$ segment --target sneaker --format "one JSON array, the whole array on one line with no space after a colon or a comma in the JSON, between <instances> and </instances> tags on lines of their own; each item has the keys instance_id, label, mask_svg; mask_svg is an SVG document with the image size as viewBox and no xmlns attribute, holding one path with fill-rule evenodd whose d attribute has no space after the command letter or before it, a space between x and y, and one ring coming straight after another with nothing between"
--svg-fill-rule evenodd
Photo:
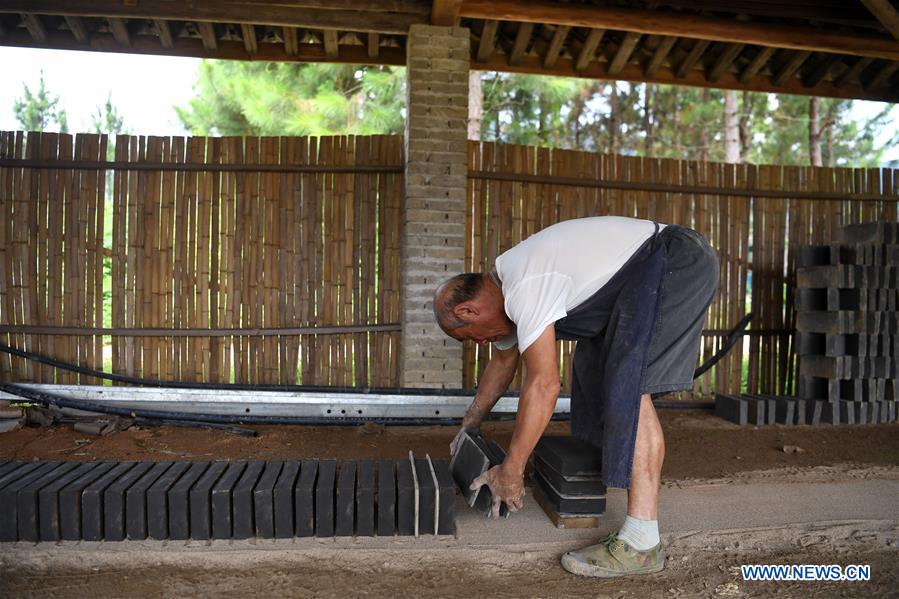
<instances>
[{"instance_id":1,"label":"sneaker","mask_svg":"<svg viewBox=\"0 0 899 599\"><path fill-rule=\"evenodd\" d=\"M574 574L585 576L606 578L658 572L664 568L665 552L661 543L646 551L637 551L624 541L618 539L617 535L613 533L598 544L578 551L566 552L561 559L561 565L567 571Z\"/></svg>"}]
</instances>

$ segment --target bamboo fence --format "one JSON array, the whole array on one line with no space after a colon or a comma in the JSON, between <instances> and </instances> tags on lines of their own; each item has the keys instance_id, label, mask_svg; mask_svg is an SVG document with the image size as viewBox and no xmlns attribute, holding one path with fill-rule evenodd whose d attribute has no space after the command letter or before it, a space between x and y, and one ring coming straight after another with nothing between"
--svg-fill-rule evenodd
<instances>
[{"instance_id":1,"label":"bamboo fence","mask_svg":"<svg viewBox=\"0 0 899 599\"><path fill-rule=\"evenodd\" d=\"M465 270L490 270L497 255L542 228L563 220L594 215L622 215L688 226L703 234L719 254L721 270L719 289L711 305L699 359L704 362L719 349L727 333L750 310L754 314L745 348L739 342L718 365L698 379L695 389L699 395L715 391L784 394L794 390L795 354L793 349L795 254L800 245L830 243L842 224L876 220L896 221L899 202L899 170L777 166L739 165L608 155L522 146L471 142L469 146L468 223ZM466 342L463 353L463 387L474 388L492 350ZM560 366L563 390L570 391L573 342L560 342ZM512 385L520 386L521 370Z\"/></svg>"},{"instance_id":2,"label":"bamboo fence","mask_svg":"<svg viewBox=\"0 0 899 599\"><path fill-rule=\"evenodd\" d=\"M249 138L116 137L113 165L106 161L107 136L0 132L0 159L30 161L27 166L0 166L0 325L13 332L0 333L2 343L98 370L104 367L104 345L108 347L106 366L117 373L167 380L349 386L392 386L398 379L400 246L403 139L396 137ZM0 379L66 383L96 383L90 378L0 354ZM33 334L41 327L74 327L80 334ZM104 297L110 325L104 329Z\"/></svg>"},{"instance_id":3,"label":"bamboo fence","mask_svg":"<svg viewBox=\"0 0 899 599\"><path fill-rule=\"evenodd\" d=\"M398 384L403 168L403 138L392 136L300 138L198 138L117 136L111 161L105 135L0 132L0 342L87 367L164 380L392 387ZM699 360L705 360L719 348L725 334L749 310L755 314L748 339L697 382L698 392L747 390L753 393L789 393L794 386L793 311L794 254L798 245L829 242L843 223L897 219L899 170L736 165L640 158L473 142L469 146L466 270L489 270L496 256L527 236L557 221L592 215L625 215L694 227L707 237L721 258L721 282L710 311ZM90 378L0 354L0 380L95 384ZM463 388L474 388L491 350L466 343L463 354ZM571 342L559 343L564 390L570 390Z\"/></svg>"}]
</instances>

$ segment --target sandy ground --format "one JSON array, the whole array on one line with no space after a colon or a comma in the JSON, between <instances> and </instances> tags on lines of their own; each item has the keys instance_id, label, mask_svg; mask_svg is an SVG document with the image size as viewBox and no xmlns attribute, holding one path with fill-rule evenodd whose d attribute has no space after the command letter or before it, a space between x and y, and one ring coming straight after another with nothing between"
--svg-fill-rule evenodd
<instances>
[{"instance_id":1,"label":"sandy ground","mask_svg":"<svg viewBox=\"0 0 899 599\"><path fill-rule=\"evenodd\" d=\"M532 502L508 520L489 523L457 504L457 536L437 539L300 539L289 541L0 544L0 597L34 597L197 596L201 595L331 597L341 596L648 597L710 596L715 597L899 596L899 426L740 428L698 411L663 411L661 415L668 450L663 477L661 526L669 557L665 571L654 575L606 582L569 576L557 565L560 553L589 543L619 525L625 510L624 492L610 491L608 511L598 530L556 530ZM455 431L452 427L255 427L261 434L256 439L194 429L151 428L99 438L76 434L68 425L47 430L27 429L0 436L0 458L87 459L149 459L349 457L404 456L409 450L442 458ZM739 564L871 564L871 582L745 582L739 572ZM485 432L506 445L512 429L508 422L487 425ZM562 433L568 425L554 422L552 429ZM784 452L784 446L800 447L802 451Z\"/></svg>"}]
</instances>

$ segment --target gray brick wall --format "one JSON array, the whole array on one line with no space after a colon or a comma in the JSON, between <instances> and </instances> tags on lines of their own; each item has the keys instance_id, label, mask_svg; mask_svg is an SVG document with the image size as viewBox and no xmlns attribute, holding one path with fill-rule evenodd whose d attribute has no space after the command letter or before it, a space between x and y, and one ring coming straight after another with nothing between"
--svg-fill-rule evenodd
<instances>
[{"instance_id":1,"label":"gray brick wall","mask_svg":"<svg viewBox=\"0 0 899 599\"><path fill-rule=\"evenodd\" d=\"M410 28L407 46L407 99L405 197L404 205L402 331L400 350L400 384L407 387L460 388L462 383L462 345L445 336L433 320L432 293L439 282L463 270L467 164L468 81L470 42L468 28L415 25Z\"/></svg>"}]
</instances>

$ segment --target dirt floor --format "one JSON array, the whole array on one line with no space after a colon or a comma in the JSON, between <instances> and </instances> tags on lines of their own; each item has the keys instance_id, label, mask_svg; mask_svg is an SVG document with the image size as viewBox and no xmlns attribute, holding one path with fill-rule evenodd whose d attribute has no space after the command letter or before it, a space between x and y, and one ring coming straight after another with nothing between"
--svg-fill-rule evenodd
<instances>
[{"instance_id":1,"label":"dirt floor","mask_svg":"<svg viewBox=\"0 0 899 599\"><path fill-rule=\"evenodd\" d=\"M157 597L232 595L319 597L355 596L578 597L809 597L856 597L899 596L899 425L740 428L701 411L660 411L668 449L663 474L663 505L683 514L685 523L670 527L663 537L670 551L664 573L615 581L585 580L568 575L558 565L559 554L617 526L623 516L624 492L610 493L609 517L602 531L553 531L545 537L525 531L508 544L498 538L512 529L513 519L478 534L482 523L462 519L456 539L412 543L371 539L340 542L321 540L290 544L243 542L188 543L0 544L0 597L115 597L124 594ZM252 438L199 429L147 428L101 437L76 434L70 426L20 430L0 436L0 459L162 459L350 457L404 457L410 449L418 455L446 458L455 427L253 427L260 435ZM871 582L786 582L752 583L741 580L739 564L871 564ZM852 505L846 505L846 518L814 509L817 498L837 490L836 504L871 502L873 515L853 517ZM721 497L733 497L733 505L771 506L771 519L763 514L749 528L736 516L731 526ZM718 497L714 506L725 525L713 530L695 524L708 497ZM513 426L505 422L485 425L485 433L507 446ZM567 423L552 423L549 432L567 432ZM807 495L808 517L792 526L796 514L804 514ZM535 507L531 513L545 527L545 518Z\"/></svg>"}]
</instances>

